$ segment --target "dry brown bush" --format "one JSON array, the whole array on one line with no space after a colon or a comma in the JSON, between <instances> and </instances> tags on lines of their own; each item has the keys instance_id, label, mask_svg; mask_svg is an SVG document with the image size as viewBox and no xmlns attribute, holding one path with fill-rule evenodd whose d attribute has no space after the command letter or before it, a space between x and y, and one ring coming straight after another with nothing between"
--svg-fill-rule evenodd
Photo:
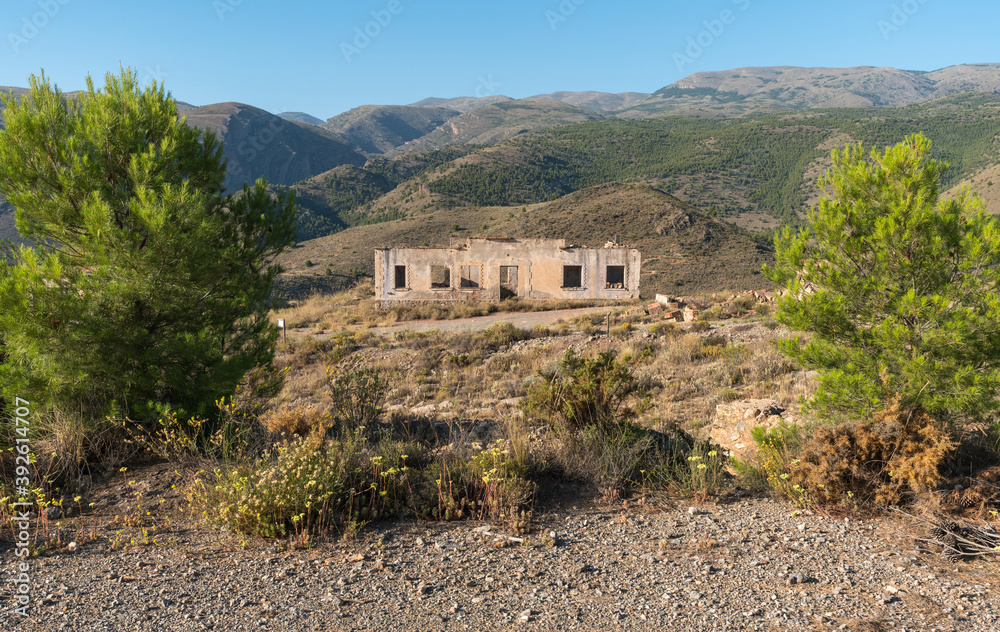
<instances>
[{"instance_id":1,"label":"dry brown bush","mask_svg":"<svg viewBox=\"0 0 1000 632\"><path fill-rule=\"evenodd\" d=\"M330 414L315 406L299 405L292 407L288 407L272 410L265 413L262 419L263 425L272 433L279 434L306 436L314 429L330 423Z\"/></svg>"},{"instance_id":2,"label":"dry brown bush","mask_svg":"<svg viewBox=\"0 0 1000 632\"><path fill-rule=\"evenodd\" d=\"M792 478L804 487L814 498L828 502L842 501L851 495L883 505L901 503L914 493L931 489L942 480L941 467L957 444L945 428L921 410L902 410L896 397L870 422L861 421L820 429L807 444L799 459L791 467Z\"/></svg>"}]
</instances>

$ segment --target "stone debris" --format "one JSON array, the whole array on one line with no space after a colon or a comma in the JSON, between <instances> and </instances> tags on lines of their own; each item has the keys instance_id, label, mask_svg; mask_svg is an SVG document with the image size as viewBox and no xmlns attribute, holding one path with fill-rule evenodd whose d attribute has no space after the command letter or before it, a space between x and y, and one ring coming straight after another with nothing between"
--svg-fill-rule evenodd
<instances>
[{"instance_id":1,"label":"stone debris","mask_svg":"<svg viewBox=\"0 0 1000 632\"><path fill-rule=\"evenodd\" d=\"M711 441L726 450L730 455L741 461L747 461L753 458L758 449L753 439L754 428L763 427L767 432L783 423L794 423L794 419L782 417L784 409L778 402L768 399L750 399L721 404L717 404L715 417L708 429Z\"/></svg>"},{"instance_id":2,"label":"stone debris","mask_svg":"<svg viewBox=\"0 0 1000 632\"><path fill-rule=\"evenodd\" d=\"M711 506L707 515L689 516L687 507L625 510L586 500L541 513L523 542L495 547L496 524L375 522L350 541L332 540L304 550L269 552L275 543L224 537L204 529L178 529L175 544L112 549L107 540L94 540L71 555L61 551L32 558L34 629L157 632L168 630L378 630L382 631L531 629L746 630L799 631L869 629L858 622L875 621L884 630L956 630L982 632L1000 629L1000 608L996 577L970 563L943 568L940 556L915 550L905 524L885 517L859 520L810 515L802 532L789 504L757 497ZM0 609L0 629L22 629L24 622L10 609ZM542 543L554 530L562 544L554 547ZM2 568L9 573L16 558L10 555Z\"/></svg>"}]
</instances>

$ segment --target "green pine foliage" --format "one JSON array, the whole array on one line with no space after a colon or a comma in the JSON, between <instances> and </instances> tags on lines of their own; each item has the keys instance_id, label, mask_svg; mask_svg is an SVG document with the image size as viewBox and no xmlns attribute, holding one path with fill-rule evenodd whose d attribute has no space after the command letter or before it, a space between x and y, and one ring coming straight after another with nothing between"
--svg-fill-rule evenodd
<instances>
[{"instance_id":1,"label":"green pine foliage","mask_svg":"<svg viewBox=\"0 0 1000 632\"><path fill-rule=\"evenodd\" d=\"M88 77L86 92L67 98L44 76L31 78L30 92L21 99L4 97L6 129L0 132L0 190L16 209L17 230L37 248L20 247L12 260L0 264L0 293L4 298L0 329L7 355L0 367L0 395L7 398L22 397L50 409L72 411L94 421L111 414L146 420L166 408L182 414L213 415L216 400L231 394L246 371L271 361L277 332L267 319L275 274L274 257L293 242L295 209L293 197L267 194L263 180L235 195L223 196L224 163L222 148L213 133L188 127L178 115L176 102L159 86L141 88L134 72L126 69L119 75L108 74L102 90Z\"/></svg>"},{"instance_id":2,"label":"green pine foliage","mask_svg":"<svg viewBox=\"0 0 1000 632\"><path fill-rule=\"evenodd\" d=\"M796 233L787 228L776 239L777 261L774 268L764 270L772 280L790 289L780 301L778 319L794 330L812 333L810 337L788 340L784 350L808 368L820 371L820 385L811 403L822 414L870 418L898 393L903 409L921 408L942 421L956 422L996 410L1000 375L1000 235L996 222L985 215L982 200L965 190L954 199L939 200L939 184L947 164L930 158L931 142L919 133L880 153L857 144L833 153L833 166L819 183L830 194L809 212L808 227Z\"/></svg>"}]
</instances>

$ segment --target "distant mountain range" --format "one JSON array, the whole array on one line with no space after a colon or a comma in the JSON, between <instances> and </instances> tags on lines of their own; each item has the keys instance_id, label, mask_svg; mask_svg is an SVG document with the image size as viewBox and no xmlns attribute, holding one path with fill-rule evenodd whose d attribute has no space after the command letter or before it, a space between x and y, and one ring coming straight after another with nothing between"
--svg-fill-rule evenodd
<instances>
[{"instance_id":1,"label":"distant mountain range","mask_svg":"<svg viewBox=\"0 0 1000 632\"><path fill-rule=\"evenodd\" d=\"M334 133L353 145L355 149L368 155L385 154L408 142L426 135L460 114L457 110L435 107L364 105L328 119L321 127Z\"/></svg>"},{"instance_id":2,"label":"distant mountain range","mask_svg":"<svg viewBox=\"0 0 1000 632\"><path fill-rule=\"evenodd\" d=\"M302 112L283 112L276 115L285 119L286 119L314 125L321 125L324 121L318 118Z\"/></svg>"},{"instance_id":3,"label":"distant mountain range","mask_svg":"<svg viewBox=\"0 0 1000 632\"><path fill-rule=\"evenodd\" d=\"M634 105L649 96L649 93L629 92L615 94L611 93L590 91L576 92L567 92L563 91L537 95L528 98L537 99L548 99L558 101L583 108L601 112L610 112ZM443 107L465 112L472 109L495 103L514 100L501 94L482 97L460 97L447 99L437 98L428 98L410 105L422 107Z\"/></svg>"},{"instance_id":4,"label":"distant mountain range","mask_svg":"<svg viewBox=\"0 0 1000 632\"><path fill-rule=\"evenodd\" d=\"M407 105L365 105L323 121L300 111L272 114L247 104L179 105L190 124L215 131L224 142L228 166L226 185L232 190L261 176L274 188L294 189L300 203L300 239L319 238L338 253L311 256L312 262L325 261L335 277L370 269L369 245L447 243L449 237L495 233L573 235L596 243L619 231L650 252L665 252L661 243L667 233L681 240L661 256L656 287L665 290L675 281L701 288L711 281L680 268L698 261L734 288L764 282L755 273L768 248L751 234L795 221L818 195L815 179L829 164L829 149L855 141L885 145L922 130L935 142L935 155L952 163L944 185L951 188L967 178L992 201L994 175L1000 180L1000 64L972 64L925 72L869 67L839 69L780 67L697 73L651 93L554 92L520 100L502 96L430 98ZM665 206L677 209L705 234L664 228ZM14 236L11 208L0 200L0 237ZM295 275L312 276L318 271L292 257L285 260ZM731 275L711 264L710 252L722 248ZM24 89L0 87L0 91L23 94ZM644 227L633 235L623 225ZM616 206L632 208L627 215L615 210Z\"/></svg>"},{"instance_id":5,"label":"distant mountain range","mask_svg":"<svg viewBox=\"0 0 1000 632\"><path fill-rule=\"evenodd\" d=\"M192 108L184 112L189 124L214 131L224 142L224 153L228 160L226 187L231 190L238 188L245 182L253 182L260 176L274 185L289 185L344 164L363 165L366 159L342 138L320 127L295 120L285 119L255 107L238 103L224 103Z\"/></svg>"},{"instance_id":6,"label":"distant mountain range","mask_svg":"<svg viewBox=\"0 0 1000 632\"><path fill-rule=\"evenodd\" d=\"M993 92L1000 89L1000 63L954 66L931 72L907 71L884 67L828 68L773 67L736 69L728 71L696 73L659 90L625 111L621 116L640 117L669 113L698 114L712 116L732 116L764 111L782 111L820 108L898 106L938 98L965 91Z\"/></svg>"},{"instance_id":7,"label":"distant mountain range","mask_svg":"<svg viewBox=\"0 0 1000 632\"><path fill-rule=\"evenodd\" d=\"M482 97L428 98L409 105L364 105L329 119L323 126L340 135L358 151L367 155L392 155L401 151L439 147L454 143L490 144L506 140L518 134L596 118L640 119L676 115L704 118L728 118L753 114L821 108L897 106L926 101L966 91L989 92L1000 91L1000 64L969 64L929 72L900 70L886 67L827 68L767 67L696 73L652 93L555 92L518 100L499 94ZM553 101L578 110L560 109Z\"/></svg>"}]
</instances>

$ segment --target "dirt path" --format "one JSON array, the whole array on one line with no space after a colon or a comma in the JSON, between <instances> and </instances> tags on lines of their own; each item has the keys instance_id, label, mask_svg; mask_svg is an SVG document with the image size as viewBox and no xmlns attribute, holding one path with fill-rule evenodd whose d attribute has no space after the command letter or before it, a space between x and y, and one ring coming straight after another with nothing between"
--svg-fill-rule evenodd
<instances>
[{"instance_id":1,"label":"dirt path","mask_svg":"<svg viewBox=\"0 0 1000 632\"><path fill-rule=\"evenodd\" d=\"M391 326L374 328L370 331L383 335L402 330L423 331L436 329L445 332L472 332L481 330L499 322L509 322L522 329L529 329L537 325L547 326L555 323L561 319L575 319L587 314L625 311L620 307L603 306L535 312L500 312L484 316L461 319L445 320L424 320L404 321Z\"/></svg>"}]
</instances>

